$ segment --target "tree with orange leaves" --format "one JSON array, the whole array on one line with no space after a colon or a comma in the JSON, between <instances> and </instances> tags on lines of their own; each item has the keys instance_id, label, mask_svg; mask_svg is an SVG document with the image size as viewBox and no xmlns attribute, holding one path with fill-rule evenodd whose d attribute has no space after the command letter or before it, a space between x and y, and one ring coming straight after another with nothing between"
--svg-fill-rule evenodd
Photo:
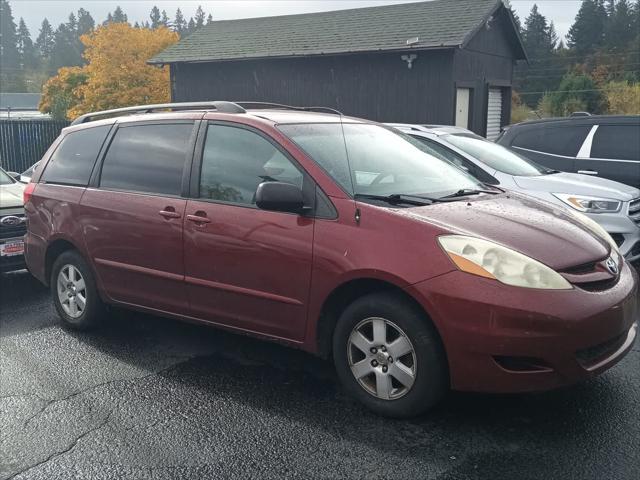
<instances>
[{"instance_id":1,"label":"tree with orange leaves","mask_svg":"<svg viewBox=\"0 0 640 480\"><path fill-rule=\"evenodd\" d=\"M141 104L168 102L170 98L169 72L167 67L160 68L145 63L152 57L179 40L178 34L164 27L153 30L145 28L135 28L126 23L110 23L82 36L81 40L85 47L84 58L88 64L73 69L63 68L59 70L58 75L50 79L44 87L42 100L40 106L41 111L60 117L62 112L51 107L57 105L69 105L63 115L71 119L88 112ZM63 100L57 97L64 95Z\"/></svg>"}]
</instances>

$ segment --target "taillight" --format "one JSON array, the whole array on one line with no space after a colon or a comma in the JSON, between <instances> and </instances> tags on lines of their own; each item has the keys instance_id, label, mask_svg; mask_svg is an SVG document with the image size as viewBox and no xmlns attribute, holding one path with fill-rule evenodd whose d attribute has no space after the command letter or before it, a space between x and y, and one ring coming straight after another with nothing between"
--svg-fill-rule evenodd
<instances>
[{"instance_id":1,"label":"taillight","mask_svg":"<svg viewBox=\"0 0 640 480\"><path fill-rule=\"evenodd\" d=\"M32 195L35 189L36 185L36 184L31 182L26 185L26 186L23 192L23 204L25 204L30 201Z\"/></svg>"}]
</instances>

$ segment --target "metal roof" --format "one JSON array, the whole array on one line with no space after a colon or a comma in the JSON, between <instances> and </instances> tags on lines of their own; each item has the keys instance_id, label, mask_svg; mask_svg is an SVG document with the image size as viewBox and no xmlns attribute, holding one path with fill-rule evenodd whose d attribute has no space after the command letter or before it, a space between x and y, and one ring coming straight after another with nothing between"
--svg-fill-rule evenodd
<instances>
[{"instance_id":1,"label":"metal roof","mask_svg":"<svg viewBox=\"0 0 640 480\"><path fill-rule=\"evenodd\" d=\"M151 59L148 63L161 64L181 62L207 62L256 58L268 58L404 50L416 50L463 47L475 34L503 5L502 0L435 0L431 1L304 14L219 21L215 21L201 28ZM517 58L526 58L518 35L513 27L517 44L515 48Z\"/></svg>"}]
</instances>

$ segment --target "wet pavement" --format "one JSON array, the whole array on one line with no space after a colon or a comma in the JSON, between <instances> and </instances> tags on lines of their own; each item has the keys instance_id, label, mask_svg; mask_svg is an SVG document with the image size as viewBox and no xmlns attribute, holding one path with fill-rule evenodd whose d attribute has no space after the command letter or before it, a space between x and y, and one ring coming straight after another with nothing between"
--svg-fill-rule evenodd
<instances>
[{"instance_id":1,"label":"wet pavement","mask_svg":"<svg viewBox=\"0 0 640 480\"><path fill-rule=\"evenodd\" d=\"M74 333L59 327L47 291L24 271L0 277L0 479L152 479L263 478L508 479L640 479L640 344L616 368L589 382L554 392L524 395L480 395L453 393L431 413L409 421L389 420L368 413L340 389L330 364L301 352L222 331L134 313L114 312L107 326L93 333Z\"/></svg>"}]
</instances>

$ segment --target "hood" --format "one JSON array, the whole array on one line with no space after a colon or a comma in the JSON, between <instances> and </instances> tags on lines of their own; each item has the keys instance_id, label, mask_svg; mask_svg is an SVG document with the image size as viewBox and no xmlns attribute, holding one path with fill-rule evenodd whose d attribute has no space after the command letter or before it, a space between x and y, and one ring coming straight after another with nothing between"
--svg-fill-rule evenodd
<instances>
[{"instance_id":1,"label":"hood","mask_svg":"<svg viewBox=\"0 0 640 480\"><path fill-rule=\"evenodd\" d=\"M546 192L590 196L622 201L629 201L636 198L640 198L640 191L636 188L617 182L603 178L580 174L562 172L560 173L533 177L517 176L512 177L516 184L521 188L525 190L542 191Z\"/></svg>"},{"instance_id":2,"label":"hood","mask_svg":"<svg viewBox=\"0 0 640 480\"><path fill-rule=\"evenodd\" d=\"M20 183L15 183L8 185L0 185L0 208L8 208L23 207L23 195L24 185Z\"/></svg>"},{"instance_id":3,"label":"hood","mask_svg":"<svg viewBox=\"0 0 640 480\"><path fill-rule=\"evenodd\" d=\"M468 201L459 201L405 209L395 211L398 215L408 216L415 220L427 222L452 233L478 237L491 241L520 252L556 270L560 270L602 260L608 256L610 248L606 240L601 239L581 224L577 217L563 208L515 193L506 193L501 195L484 196Z\"/></svg>"}]
</instances>

